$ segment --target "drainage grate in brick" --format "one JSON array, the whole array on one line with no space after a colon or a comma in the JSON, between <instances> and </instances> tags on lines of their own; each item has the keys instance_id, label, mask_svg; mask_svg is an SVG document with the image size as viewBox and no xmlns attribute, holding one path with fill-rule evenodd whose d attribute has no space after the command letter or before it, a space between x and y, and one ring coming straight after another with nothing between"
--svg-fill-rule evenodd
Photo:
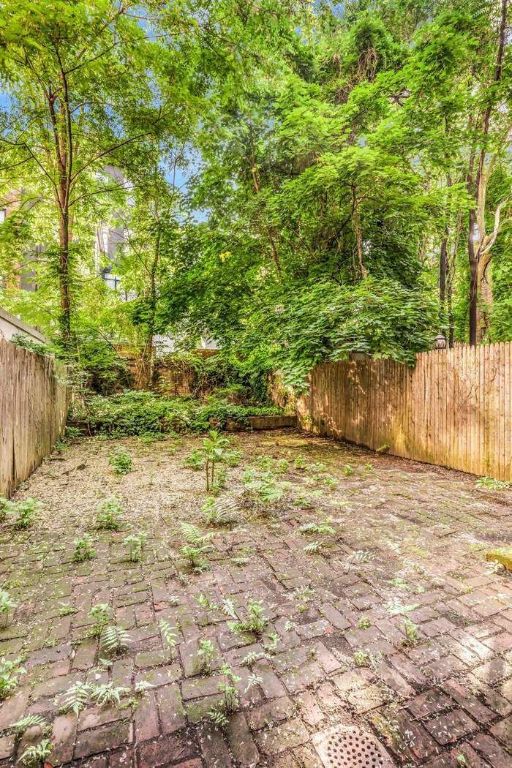
<instances>
[{"instance_id":1,"label":"drainage grate in brick","mask_svg":"<svg viewBox=\"0 0 512 768\"><path fill-rule=\"evenodd\" d=\"M372 735L357 727L339 725L317 734L314 739L315 746L325 768L392 768L393 762L388 754Z\"/></svg>"}]
</instances>

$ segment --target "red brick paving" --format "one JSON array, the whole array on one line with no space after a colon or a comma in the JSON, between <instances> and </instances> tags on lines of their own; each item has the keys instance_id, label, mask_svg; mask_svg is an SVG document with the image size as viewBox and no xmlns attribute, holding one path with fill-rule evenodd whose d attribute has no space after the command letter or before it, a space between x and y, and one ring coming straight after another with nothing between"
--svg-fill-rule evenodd
<instances>
[{"instance_id":1,"label":"red brick paving","mask_svg":"<svg viewBox=\"0 0 512 768\"><path fill-rule=\"evenodd\" d=\"M288 768L319 766L311 736L335 722L356 723L381 740L399 766L511 768L512 764L512 578L484 560L485 547L512 543L512 492L479 491L469 476L375 455L353 448L285 432L237 437L245 468L260 454L292 460L300 452L313 468L288 471L277 479L291 483L286 500L267 517L259 517L242 500L242 468L231 469L226 494L237 499L239 522L232 529L215 528L209 569L200 575L186 574L179 562L176 520L200 521L203 475L182 469L183 458L196 441L187 438L176 454L170 440L148 446L125 440L134 455L134 473L116 481L106 467L112 444L90 439L67 450L62 461L51 461L36 472L23 493L41 499L45 516L28 532L15 532L5 523L0 542L0 582L19 603L13 622L0 632L0 656L25 658L26 673L17 691L0 706L0 766L12 766L26 746L41 739L40 729L30 729L20 741L8 728L25 714L42 714L52 727L53 765L115 768L269 766ZM88 707L77 716L59 713L61 695L75 682L111 682L131 689L132 706ZM109 665L101 665L97 641L87 637L90 606L106 601L129 636L128 648ZM229 597L240 611L250 598L260 599L271 622L262 637L234 635L221 609L198 604L200 593L217 605ZM229 663L240 677L240 706L223 730L213 727L207 712L219 699L220 663ZM126 530L116 533L94 531L93 520L97 501L114 491L124 500ZM306 554L304 545L323 536L301 535L299 525L331 519L336 530L318 554ZM126 562L122 542L129 527L146 529L150 535L141 563ZM72 562L73 541L85 528L95 537L96 559L79 565ZM198 674L196 653L200 639L210 639L217 650L210 675ZM158 624L163 618L176 628L178 646L173 659L164 646ZM297 494L321 490L307 510L292 503ZM240 663L250 651L260 655L248 669ZM134 686L141 681L152 685L143 696L135 695ZM407 640L405 616L415 624L414 638ZM247 690L250 671L259 676L259 682ZM343 468L349 462L355 471L348 476ZM87 471L72 471L83 461ZM328 473L336 482L323 482Z\"/></svg>"}]
</instances>

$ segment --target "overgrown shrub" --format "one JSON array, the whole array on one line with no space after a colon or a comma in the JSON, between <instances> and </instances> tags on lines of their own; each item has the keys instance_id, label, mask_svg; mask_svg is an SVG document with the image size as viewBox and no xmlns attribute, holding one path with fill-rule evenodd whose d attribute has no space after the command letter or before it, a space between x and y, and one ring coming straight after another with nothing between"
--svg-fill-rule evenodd
<instances>
[{"instance_id":1,"label":"overgrown shrub","mask_svg":"<svg viewBox=\"0 0 512 768\"><path fill-rule=\"evenodd\" d=\"M107 434L113 436L136 435L193 431L197 432L208 431L214 426L223 429L228 420L234 420L243 426L249 416L264 416L281 414L281 410L274 406L243 406L230 403L224 399L212 398L202 401L190 398L165 398L150 392L127 391L121 394L108 397L97 395L89 397L84 403L75 403L70 421L86 424L90 432Z\"/></svg>"},{"instance_id":2,"label":"overgrown shrub","mask_svg":"<svg viewBox=\"0 0 512 768\"><path fill-rule=\"evenodd\" d=\"M239 361L227 355L221 350L215 354L205 355L197 351L185 352L175 352L158 360L158 366L163 368L167 367L189 372L191 376L191 394L196 397L204 397L212 393L234 404L245 402L255 403L259 399L265 398L267 389L265 376L260 382L255 380L254 374L248 375Z\"/></svg>"}]
</instances>

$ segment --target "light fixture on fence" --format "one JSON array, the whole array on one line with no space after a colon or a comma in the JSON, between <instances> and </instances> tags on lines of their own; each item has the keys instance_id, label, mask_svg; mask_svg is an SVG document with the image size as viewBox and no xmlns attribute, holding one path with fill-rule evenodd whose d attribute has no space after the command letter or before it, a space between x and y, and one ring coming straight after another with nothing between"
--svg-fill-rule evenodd
<instances>
[{"instance_id":1,"label":"light fixture on fence","mask_svg":"<svg viewBox=\"0 0 512 768\"><path fill-rule=\"evenodd\" d=\"M441 333L436 336L434 348L438 350L445 349L446 349L447 345L446 339L444 335Z\"/></svg>"}]
</instances>

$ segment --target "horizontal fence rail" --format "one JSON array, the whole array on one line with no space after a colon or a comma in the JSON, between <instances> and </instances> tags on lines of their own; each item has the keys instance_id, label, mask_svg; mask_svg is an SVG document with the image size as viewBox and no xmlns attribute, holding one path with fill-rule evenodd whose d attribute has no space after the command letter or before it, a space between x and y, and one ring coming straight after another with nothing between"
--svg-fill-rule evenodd
<instances>
[{"instance_id":1,"label":"horizontal fence rail","mask_svg":"<svg viewBox=\"0 0 512 768\"><path fill-rule=\"evenodd\" d=\"M20 482L26 479L51 451L65 425L69 400L68 388L64 380L65 369L51 358L41 356L0 339L0 496L9 496Z\"/></svg>"},{"instance_id":2,"label":"horizontal fence rail","mask_svg":"<svg viewBox=\"0 0 512 768\"><path fill-rule=\"evenodd\" d=\"M362 356L346 361L320 364L311 372L309 392L297 401L299 421L303 427L318 433L344 439L377 450L386 450L395 455L503 480L512 480L512 343L498 343L476 347L460 345L448 350L438 350L419 354L414 368L389 360L375 360Z\"/></svg>"}]
</instances>

